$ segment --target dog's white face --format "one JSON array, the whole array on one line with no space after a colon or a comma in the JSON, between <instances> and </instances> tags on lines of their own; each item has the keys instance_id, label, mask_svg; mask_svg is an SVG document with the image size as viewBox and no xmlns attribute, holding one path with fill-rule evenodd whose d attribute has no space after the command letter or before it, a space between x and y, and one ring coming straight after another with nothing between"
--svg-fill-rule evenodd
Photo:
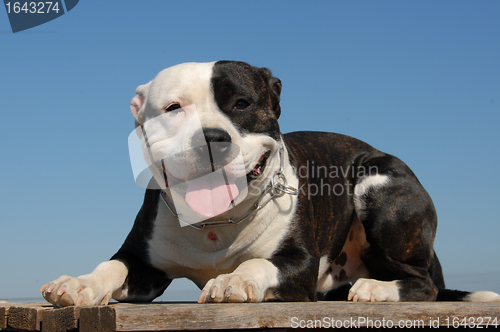
<instances>
[{"instance_id":1,"label":"dog's white face","mask_svg":"<svg viewBox=\"0 0 500 332\"><path fill-rule=\"evenodd\" d=\"M196 222L222 214L234 204L239 204L247 198L254 201L268 183L279 161L278 154L281 139L278 125L280 84L276 94L268 84L279 84L279 80L272 78L269 72L239 63L224 63L187 63L168 68L162 71L150 82L137 88L136 95L131 102L131 109L136 120L137 132L143 139L143 151L158 184L169 192L175 203L177 211L184 211L184 216ZM195 213L186 213L187 206ZM227 72L234 75L227 77Z\"/></svg>"}]
</instances>

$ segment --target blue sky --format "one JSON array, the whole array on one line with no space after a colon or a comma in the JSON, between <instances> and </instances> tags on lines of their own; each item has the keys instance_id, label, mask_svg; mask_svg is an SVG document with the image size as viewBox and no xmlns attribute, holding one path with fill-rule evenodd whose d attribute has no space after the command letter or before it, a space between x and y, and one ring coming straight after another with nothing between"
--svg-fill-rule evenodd
<instances>
[{"instance_id":1,"label":"blue sky","mask_svg":"<svg viewBox=\"0 0 500 332\"><path fill-rule=\"evenodd\" d=\"M0 249L0 298L39 298L38 287L62 274L79 275L90 272L99 262L109 259L122 244L142 203L143 190L134 184L128 154L127 139L134 126L129 104L137 86L148 82L163 68L189 61L239 60L270 68L283 82L281 128L283 132L302 130L332 131L360 138L381 150L398 156L410 166L433 198L440 219L435 246L450 287L470 289L483 288L500 292L500 223L498 209L500 195L499 152L500 130L500 1L251 1L80 1L72 11L53 21L26 31L12 34L5 10L0 9L0 92L3 124L1 132ZM183 280L174 284L170 294L161 299L192 299L198 295L193 285Z\"/></svg>"}]
</instances>

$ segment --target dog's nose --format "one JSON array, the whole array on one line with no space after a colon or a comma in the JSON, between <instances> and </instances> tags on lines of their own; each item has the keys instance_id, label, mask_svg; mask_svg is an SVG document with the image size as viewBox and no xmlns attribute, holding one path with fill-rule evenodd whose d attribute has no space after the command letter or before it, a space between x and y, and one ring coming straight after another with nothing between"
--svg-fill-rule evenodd
<instances>
[{"instance_id":1,"label":"dog's nose","mask_svg":"<svg viewBox=\"0 0 500 332\"><path fill-rule=\"evenodd\" d=\"M208 145L212 160L212 163L216 165L220 163L225 164L230 157L231 153L231 137L228 132L220 129L204 128L203 131L204 136Z\"/></svg>"},{"instance_id":2,"label":"dog's nose","mask_svg":"<svg viewBox=\"0 0 500 332\"><path fill-rule=\"evenodd\" d=\"M224 130L216 128L203 128L203 136L200 132L193 136L193 146L198 146L201 154L207 149L210 157L210 163L213 169L217 169L225 166L235 158L239 151L239 150L232 142L230 134Z\"/></svg>"},{"instance_id":3,"label":"dog's nose","mask_svg":"<svg viewBox=\"0 0 500 332\"><path fill-rule=\"evenodd\" d=\"M192 141L192 145L196 147L201 146L212 143L222 143L221 146L231 144L231 137L228 132L220 129L212 128L203 128L202 132L197 132L193 137ZM220 144L215 144L218 145Z\"/></svg>"},{"instance_id":4,"label":"dog's nose","mask_svg":"<svg viewBox=\"0 0 500 332\"><path fill-rule=\"evenodd\" d=\"M203 128L203 133L207 143L216 142L220 143L223 142L230 143L231 141L231 137L228 132L220 129L212 128Z\"/></svg>"}]
</instances>

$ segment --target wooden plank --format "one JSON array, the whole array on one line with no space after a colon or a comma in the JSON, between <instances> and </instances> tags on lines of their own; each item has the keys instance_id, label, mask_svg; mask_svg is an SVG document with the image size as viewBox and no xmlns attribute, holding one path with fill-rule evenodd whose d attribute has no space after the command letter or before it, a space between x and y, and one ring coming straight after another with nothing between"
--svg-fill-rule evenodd
<instances>
[{"instance_id":1,"label":"wooden plank","mask_svg":"<svg viewBox=\"0 0 500 332\"><path fill-rule=\"evenodd\" d=\"M9 328L8 323L9 312L11 307L41 307L39 306L47 305L47 303L15 303L4 302L0 303L0 327L1 329L5 329Z\"/></svg>"},{"instance_id":2,"label":"wooden plank","mask_svg":"<svg viewBox=\"0 0 500 332\"><path fill-rule=\"evenodd\" d=\"M35 303L19 304L15 303L10 306L8 311L7 328L20 330L35 331L41 331L42 313L43 311L50 310L55 307L47 303Z\"/></svg>"},{"instance_id":3,"label":"wooden plank","mask_svg":"<svg viewBox=\"0 0 500 332\"><path fill-rule=\"evenodd\" d=\"M106 306L86 308L82 308L80 312L80 332L109 332L116 331L116 322L115 309L119 305L109 305L111 306Z\"/></svg>"},{"instance_id":4,"label":"wooden plank","mask_svg":"<svg viewBox=\"0 0 500 332\"><path fill-rule=\"evenodd\" d=\"M7 328L7 323L8 307L7 308L2 306L1 308L0 306L0 329L4 329Z\"/></svg>"},{"instance_id":5,"label":"wooden plank","mask_svg":"<svg viewBox=\"0 0 500 332\"><path fill-rule=\"evenodd\" d=\"M417 327L430 326L434 327L441 326L452 328L459 327L464 323L470 327L485 326L489 323L491 327L500 326L500 303L363 303L341 302L318 302L316 303L271 303L249 304L212 304L178 303L125 304L91 307L72 307L57 309L48 304L12 304L0 306L0 315L3 319L7 329L48 332L78 331L87 332L138 331L199 330L218 329L287 329L297 327L393 327L412 326Z\"/></svg>"},{"instance_id":6,"label":"wooden plank","mask_svg":"<svg viewBox=\"0 0 500 332\"><path fill-rule=\"evenodd\" d=\"M117 305L88 308L84 308L81 313L80 328L82 332L109 331L158 331L181 330L220 329L292 328L297 327L364 327L439 326L455 327L466 319L468 324L486 326L487 322L500 325L500 305L492 303L365 303L340 302L320 302L316 303L271 303L249 304L191 304L179 303L175 304L159 303L123 306ZM84 311L87 312L84 320Z\"/></svg>"},{"instance_id":7,"label":"wooden plank","mask_svg":"<svg viewBox=\"0 0 500 332\"><path fill-rule=\"evenodd\" d=\"M78 330L78 324L80 316L80 311L82 307L65 307L67 308L62 308L44 311L42 313L42 332L61 332L74 330Z\"/></svg>"}]
</instances>

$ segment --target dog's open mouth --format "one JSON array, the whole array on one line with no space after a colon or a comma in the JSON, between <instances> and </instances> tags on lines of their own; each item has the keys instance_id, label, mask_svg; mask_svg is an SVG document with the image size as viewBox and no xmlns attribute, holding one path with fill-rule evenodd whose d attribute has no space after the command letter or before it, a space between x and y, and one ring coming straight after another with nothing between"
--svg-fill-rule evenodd
<instances>
[{"instance_id":1,"label":"dog's open mouth","mask_svg":"<svg viewBox=\"0 0 500 332\"><path fill-rule=\"evenodd\" d=\"M266 153L262 155L255 167L246 175L247 179L247 183L249 183L254 180L256 179L263 173L267 163L267 161L270 155L270 151L267 151Z\"/></svg>"},{"instance_id":2,"label":"dog's open mouth","mask_svg":"<svg viewBox=\"0 0 500 332\"><path fill-rule=\"evenodd\" d=\"M242 199L245 197L239 197L248 184L250 182L260 177L263 173L270 155L270 151L266 151L259 159L256 165L244 176L236 176L227 171L223 167L213 172L204 174L189 180L181 180L173 177L163 163L161 166L166 185L170 190L174 190L180 197L184 197L183 201L194 211L203 217L210 218L226 212L237 199Z\"/></svg>"},{"instance_id":3,"label":"dog's open mouth","mask_svg":"<svg viewBox=\"0 0 500 332\"><path fill-rule=\"evenodd\" d=\"M246 174L247 184L254 180L258 178L264 171L267 164L267 161L270 155L270 151L269 150L262 155L257 163L254 167L250 172ZM176 179L165 167L164 163L162 163L161 168L163 172L163 177L165 181L165 185L168 189L169 184L175 185L183 182L187 180Z\"/></svg>"}]
</instances>

